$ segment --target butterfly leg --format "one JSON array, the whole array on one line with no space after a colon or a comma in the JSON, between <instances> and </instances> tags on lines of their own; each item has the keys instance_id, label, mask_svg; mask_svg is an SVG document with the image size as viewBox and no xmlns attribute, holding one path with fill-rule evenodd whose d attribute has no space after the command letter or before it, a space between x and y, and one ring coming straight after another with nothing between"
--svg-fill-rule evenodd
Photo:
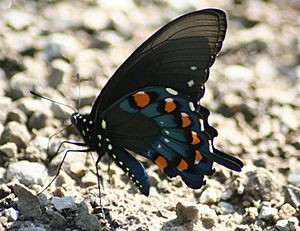
<instances>
[{"instance_id":1,"label":"butterfly leg","mask_svg":"<svg viewBox=\"0 0 300 231\"><path fill-rule=\"evenodd\" d=\"M66 157L69 152L87 152L94 151L90 149L76 150L70 149L72 150L67 150L64 155L62 161L60 163L56 173L54 177L46 187L44 187L44 189L38 193L38 195L44 192L54 181L58 176L60 172L62 165L65 160Z\"/></svg>"},{"instance_id":2,"label":"butterfly leg","mask_svg":"<svg viewBox=\"0 0 300 231\"><path fill-rule=\"evenodd\" d=\"M103 188L103 180L99 173L99 169L98 168L100 161L102 157L105 153L98 153L98 157L96 162L95 164L96 170L97 180L99 195L99 203L100 205L103 218L105 219L106 215L105 217L105 212L103 208L101 197L101 184Z\"/></svg>"}]
</instances>

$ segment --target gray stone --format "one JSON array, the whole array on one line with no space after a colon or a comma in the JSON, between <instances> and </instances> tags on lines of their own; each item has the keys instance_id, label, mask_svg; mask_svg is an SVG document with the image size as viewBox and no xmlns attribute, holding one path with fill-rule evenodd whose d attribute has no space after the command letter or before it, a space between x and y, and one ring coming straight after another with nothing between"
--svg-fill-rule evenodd
<instances>
[{"instance_id":1,"label":"gray stone","mask_svg":"<svg viewBox=\"0 0 300 231\"><path fill-rule=\"evenodd\" d=\"M229 200L233 195L233 191L230 189L226 189L223 193L221 197L222 200Z\"/></svg>"},{"instance_id":2,"label":"gray stone","mask_svg":"<svg viewBox=\"0 0 300 231\"><path fill-rule=\"evenodd\" d=\"M30 90L34 89L34 85L35 86L40 83L35 79L30 77L24 73L23 72L19 72L12 76L10 80L10 91L8 92L8 96L15 100L24 97L32 97L31 93L30 95Z\"/></svg>"},{"instance_id":3,"label":"gray stone","mask_svg":"<svg viewBox=\"0 0 300 231\"><path fill-rule=\"evenodd\" d=\"M198 207L199 215L199 219L202 223L203 227L205 227L207 229L211 229L217 225L218 221L218 217L215 211L216 210L211 209L208 205L199 204Z\"/></svg>"},{"instance_id":4,"label":"gray stone","mask_svg":"<svg viewBox=\"0 0 300 231\"><path fill-rule=\"evenodd\" d=\"M25 113L21 110L18 108L12 108L8 113L7 117L7 121L14 121L24 124L27 122L27 117Z\"/></svg>"},{"instance_id":5,"label":"gray stone","mask_svg":"<svg viewBox=\"0 0 300 231\"><path fill-rule=\"evenodd\" d=\"M12 121L7 124L6 125L4 130L1 136L1 141L0 143L3 144L7 142L14 142L18 147L19 148L24 148L28 145L31 138L31 136L25 125L19 123L14 121Z\"/></svg>"},{"instance_id":6,"label":"gray stone","mask_svg":"<svg viewBox=\"0 0 300 231\"><path fill-rule=\"evenodd\" d=\"M295 208L290 204L289 203L285 203L284 206L283 204L279 210L279 214L278 212L279 218L280 219L284 220L287 219L292 216L297 212Z\"/></svg>"},{"instance_id":7,"label":"gray stone","mask_svg":"<svg viewBox=\"0 0 300 231\"><path fill-rule=\"evenodd\" d=\"M198 220L199 218L199 213L197 205L193 203L183 202L185 203L179 202L176 205L176 212L177 218L181 223L190 222L194 222Z\"/></svg>"},{"instance_id":8,"label":"gray stone","mask_svg":"<svg viewBox=\"0 0 300 231\"><path fill-rule=\"evenodd\" d=\"M76 203L75 203L73 198L71 197L61 197L63 198L57 197L53 197L51 201L51 202L54 206L56 209L60 211L64 209L68 209L75 210L77 207Z\"/></svg>"},{"instance_id":9,"label":"gray stone","mask_svg":"<svg viewBox=\"0 0 300 231\"><path fill-rule=\"evenodd\" d=\"M82 203L81 205L80 203L79 209L78 216L76 220L76 227L82 230L86 230L90 231L95 230L101 230L101 225L96 216L92 214L90 214L86 205Z\"/></svg>"},{"instance_id":10,"label":"gray stone","mask_svg":"<svg viewBox=\"0 0 300 231\"><path fill-rule=\"evenodd\" d=\"M9 164L6 176L8 180L17 179L19 180L19 182L25 185L29 186L35 184L43 185L43 178L41 177L47 177L47 173L45 170L45 166L39 163L35 162L30 162L26 160L22 160L14 163Z\"/></svg>"},{"instance_id":11,"label":"gray stone","mask_svg":"<svg viewBox=\"0 0 300 231\"><path fill-rule=\"evenodd\" d=\"M65 82L69 82L72 74L72 66L68 63L60 59L56 59L51 63L51 67L50 74L48 78L48 81L49 85L55 88L59 85L63 83L63 81Z\"/></svg>"},{"instance_id":12,"label":"gray stone","mask_svg":"<svg viewBox=\"0 0 300 231\"><path fill-rule=\"evenodd\" d=\"M297 217L293 216L289 218L288 221L289 225L291 230L296 230L300 229L299 225L299 221Z\"/></svg>"},{"instance_id":13,"label":"gray stone","mask_svg":"<svg viewBox=\"0 0 300 231\"><path fill-rule=\"evenodd\" d=\"M255 169L251 169L244 174L246 175L242 175L242 179L244 187L244 194L246 194L256 199L257 200L269 201L273 199L278 199L280 195L279 194L278 192L279 186L278 184L279 182L271 172L263 168L253 168Z\"/></svg>"},{"instance_id":14,"label":"gray stone","mask_svg":"<svg viewBox=\"0 0 300 231\"><path fill-rule=\"evenodd\" d=\"M12 105L12 99L11 99L8 97L6 97L0 96L0 123L3 125L7 118L7 115Z\"/></svg>"},{"instance_id":15,"label":"gray stone","mask_svg":"<svg viewBox=\"0 0 300 231\"><path fill-rule=\"evenodd\" d=\"M0 123L0 137L1 137L4 130L4 127L2 123Z\"/></svg>"},{"instance_id":16,"label":"gray stone","mask_svg":"<svg viewBox=\"0 0 300 231\"><path fill-rule=\"evenodd\" d=\"M234 205L232 205L229 203L221 201L221 202L218 203L219 208L220 207L223 214L231 214L235 212L235 210L233 206Z\"/></svg>"},{"instance_id":17,"label":"gray stone","mask_svg":"<svg viewBox=\"0 0 300 231\"><path fill-rule=\"evenodd\" d=\"M76 70L80 73L81 79L90 78L97 76L103 71L101 65L102 67L101 63L102 59L108 58L103 55L106 55L102 52L104 51L100 51L93 49L87 49L79 52L76 57L74 63Z\"/></svg>"},{"instance_id":18,"label":"gray stone","mask_svg":"<svg viewBox=\"0 0 300 231\"><path fill-rule=\"evenodd\" d=\"M260 211L258 215L258 219L259 218L263 220L270 221L274 220L277 215L278 215L278 209L266 206L263 206Z\"/></svg>"},{"instance_id":19,"label":"gray stone","mask_svg":"<svg viewBox=\"0 0 300 231\"><path fill-rule=\"evenodd\" d=\"M45 161L47 159L47 155L46 153L41 151L41 150L34 146L28 146L25 150L25 154L28 160L32 161L33 162Z\"/></svg>"},{"instance_id":20,"label":"gray stone","mask_svg":"<svg viewBox=\"0 0 300 231\"><path fill-rule=\"evenodd\" d=\"M103 11L102 7L91 7L83 12L83 22L84 26L92 30L99 31L105 29L109 24L109 14L108 16L107 12Z\"/></svg>"},{"instance_id":21,"label":"gray stone","mask_svg":"<svg viewBox=\"0 0 300 231\"><path fill-rule=\"evenodd\" d=\"M22 214L28 217L32 217L37 218L41 216L42 212L40 207L41 207L39 200L37 196L34 192L23 185L19 184L15 184L13 187L14 191L18 198L18 208L21 214Z\"/></svg>"},{"instance_id":22,"label":"gray stone","mask_svg":"<svg viewBox=\"0 0 300 231\"><path fill-rule=\"evenodd\" d=\"M6 74L5 73L1 68L0 66L0 97L5 96L5 92L9 91L8 90L8 86L6 78Z\"/></svg>"},{"instance_id":23,"label":"gray stone","mask_svg":"<svg viewBox=\"0 0 300 231\"><path fill-rule=\"evenodd\" d=\"M33 225L30 227L23 227L18 230L21 231L48 231L44 228L40 227L36 227Z\"/></svg>"},{"instance_id":24,"label":"gray stone","mask_svg":"<svg viewBox=\"0 0 300 231\"><path fill-rule=\"evenodd\" d=\"M66 120L70 118L70 117L73 112L68 108L62 105L56 104L51 104L51 110L53 111L54 115L55 118L60 119Z\"/></svg>"},{"instance_id":25,"label":"gray stone","mask_svg":"<svg viewBox=\"0 0 300 231\"><path fill-rule=\"evenodd\" d=\"M53 33L45 39L45 45L41 59L42 58L46 60L50 60L54 58L58 58L63 57L70 59L73 59L82 48L82 46L79 40L74 36L69 35L60 33Z\"/></svg>"},{"instance_id":26,"label":"gray stone","mask_svg":"<svg viewBox=\"0 0 300 231\"><path fill-rule=\"evenodd\" d=\"M17 100L15 103L17 108L19 109L28 116L30 116L35 112L42 112L47 114L51 114L51 113L48 108L47 108L45 103L44 103L39 99L35 99L31 97L28 97Z\"/></svg>"},{"instance_id":27,"label":"gray stone","mask_svg":"<svg viewBox=\"0 0 300 231\"><path fill-rule=\"evenodd\" d=\"M5 184L0 184L0 200L4 198L10 194L11 193L11 189ZM2 180L2 177L1 178Z\"/></svg>"},{"instance_id":28,"label":"gray stone","mask_svg":"<svg viewBox=\"0 0 300 231\"><path fill-rule=\"evenodd\" d=\"M48 118L49 118L47 114L43 112L34 112L30 117L28 123L28 127L31 129L35 128L36 129L40 129L45 127L47 123Z\"/></svg>"},{"instance_id":29,"label":"gray stone","mask_svg":"<svg viewBox=\"0 0 300 231\"><path fill-rule=\"evenodd\" d=\"M70 170L70 168L71 164L76 162L85 163L86 161L86 155L88 154L81 152L69 152L66 157L64 161L63 166L66 170L68 174L69 173L72 174ZM62 152L60 153L52 159L52 160L49 167L56 169L60 164L62 160L65 153L62 148Z\"/></svg>"},{"instance_id":30,"label":"gray stone","mask_svg":"<svg viewBox=\"0 0 300 231\"><path fill-rule=\"evenodd\" d=\"M9 143L5 143L5 144L0 146L0 153L2 153L6 155L7 157L11 158L16 157L17 153L17 148L16 144L12 142L7 142Z\"/></svg>"},{"instance_id":31,"label":"gray stone","mask_svg":"<svg viewBox=\"0 0 300 231\"><path fill-rule=\"evenodd\" d=\"M199 199L200 203L203 204L210 204L215 203L219 201L222 195L222 192L218 189L212 187L208 187L210 188L205 189L202 193Z\"/></svg>"},{"instance_id":32,"label":"gray stone","mask_svg":"<svg viewBox=\"0 0 300 231\"><path fill-rule=\"evenodd\" d=\"M289 185L285 187L285 197L286 201L292 205L294 206L292 207L299 208L300 206L300 191L299 187L291 186L293 185Z\"/></svg>"},{"instance_id":33,"label":"gray stone","mask_svg":"<svg viewBox=\"0 0 300 231\"><path fill-rule=\"evenodd\" d=\"M80 162L76 161L78 162L74 162L70 164L70 172L78 178L80 178L84 175L86 171L86 167L84 162Z\"/></svg>"},{"instance_id":34,"label":"gray stone","mask_svg":"<svg viewBox=\"0 0 300 231\"><path fill-rule=\"evenodd\" d=\"M34 21L34 19L33 15L30 14L25 11L21 10L14 9L10 9L10 10L4 11L2 11L6 13L2 14L3 18L4 17L6 24L12 27L16 30L21 30L29 26L31 26Z\"/></svg>"},{"instance_id":35,"label":"gray stone","mask_svg":"<svg viewBox=\"0 0 300 231\"><path fill-rule=\"evenodd\" d=\"M0 179L4 179L6 172L6 168L2 167L0 167Z\"/></svg>"},{"instance_id":36,"label":"gray stone","mask_svg":"<svg viewBox=\"0 0 300 231\"><path fill-rule=\"evenodd\" d=\"M99 90L95 88L88 86L81 86L80 97L82 106L83 105L92 105L95 100L95 99L99 93ZM78 98L78 93L75 91L73 91L73 98L76 99Z\"/></svg>"},{"instance_id":37,"label":"gray stone","mask_svg":"<svg viewBox=\"0 0 300 231\"><path fill-rule=\"evenodd\" d=\"M290 230L288 220L278 220L276 223L275 227L280 231L288 231Z\"/></svg>"},{"instance_id":38,"label":"gray stone","mask_svg":"<svg viewBox=\"0 0 300 231\"><path fill-rule=\"evenodd\" d=\"M57 212L54 212L52 216L50 217L52 217L50 225L52 228L61 230L63 228L67 226L67 221L62 215Z\"/></svg>"},{"instance_id":39,"label":"gray stone","mask_svg":"<svg viewBox=\"0 0 300 231\"><path fill-rule=\"evenodd\" d=\"M3 40L5 41L6 46L18 53L20 53L30 49L34 46L34 42L35 42L34 38L30 36L28 36L28 31L21 31L16 32L12 32L7 34Z\"/></svg>"},{"instance_id":40,"label":"gray stone","mask_svg":"<svg viewBox=\"0 0 300 231\"><path fill-rule=\"evenodd\" d=\"M81 181L84 186L87 187L95 185L99 184L98 183L96 175L94 174L90 171L89 171L82 177Z\"/></svg>"},{"instance_id":41,"label":"gray stone","mask_svg":"<svg viewBox=\"0 0 300 231\"><path fill-rule=\"evenodd\" d=\"M39 90L39 89L43 90L43 92L47 89L45 88L46 84L46 80L45 80L48 73L47 65L44 61L39 59L35 57L25 56L24 58L24 62L26 70L26 75L35 80L35 84L36 88L34 89Z\"/></svg>"},{"instance_id":42,"label":"gray stone","mask_svg":"<svg viewBox=\"0 0 300 231\"><path fill-rule=\"evenodd\" d=\"M8 219L8 221L12 222L17 220L18 218L18 211L13 208L7 208L9 209L5 209L3 212L4 214Z\"/></svg>"},{"instance_id":43,"label":"gray stone","mask_svg":"<svg viewBox=\"0 0 300 231\"><path fill-rule=\"evenodd\" d=\"M230 65L226 67L224 71L225 76L228 80L237 81L242 81L240 80L246 81L250 81L254 78L254 74L252 70L243 66L237 65Z\"/></svg>"}]
</instances>

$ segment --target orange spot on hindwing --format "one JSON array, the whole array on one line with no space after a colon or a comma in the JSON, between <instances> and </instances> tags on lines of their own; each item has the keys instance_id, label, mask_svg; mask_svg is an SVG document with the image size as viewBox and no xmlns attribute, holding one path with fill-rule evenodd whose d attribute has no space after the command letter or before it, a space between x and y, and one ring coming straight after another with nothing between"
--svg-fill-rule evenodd
<instances>
[{"instance_id":1,"label":"orange spot on hindwing","mask_svg":"<svg viewBox=\"0 0 300 231\"><path fill-rule=\"evenodd\" d=\"M132 95L134 99L135 104L139 107L142 108L146 107L150 102L150 96L145 92L141 92L143 91L139 92L138 92Z\"/></svg>"},{"instance_id":2,"label":"orange spot on hindwing","mask_svg":"<svg viewBox=\"0 0 300 231\"><path fill-rule=\"evenodd\" d=\"M192 140L191 144L194 145L201 143L200 142L200 138L198 137L196 132L194 131L192 131Z\"/></svg>"},{"instance_id":3,"label":"orange spot on hindwing","mask_svg":"<svg viewBox=\"0 0 300 231\"><path fill-rule=\"evenodd\" d=\"M198 162L202 160L203 158L202 154L199 152L201 151L195 150L195 162Z\"/></svg>"},{"instance_id":4,"label":"orange spot on hindwing","mask_svg":"<svg viewBox=\"0 0 300 231\"><path fill-rule=\"evenodd\" d=\"M182 158L180 162L177 166L177 169L183 171L187 169L188 167L188 163L183 159Z\"/></svg>"},{"instance_id":5,"label":"orange spot on hindwing","mask_svg":"<svg viewBox=\"0 0 300 231\"><path fill-rule=\"evenodd\" d=\"M155 162L159 168L159 169L163 171L167 166L168 165L167 161L164 157L160 156L158 156L158 157L155 161Z\"/></svg>"},{"instance_id":6,"label":"orange spot on hindwing","mask_svg":"<svg viewBox=\"0 0 300 231\"><path fill-rule=\"evenodd\" d=\"M189 127L187 126L191 125L191 121L189 117L186 113L181 113L182 128Z\"/></svg>"},{"instance_id":7,"label":"orange spot on hindwing","mask_svg":"<svg viewBox=\"0 0 300 231\"><path fill-rule=\"evenodd\" d=\"M175 110L176 109L176 105L173 100L174 99L168 98L166 98L165 101L164 110L169 113Z\"/></svg>"}]
</instances>

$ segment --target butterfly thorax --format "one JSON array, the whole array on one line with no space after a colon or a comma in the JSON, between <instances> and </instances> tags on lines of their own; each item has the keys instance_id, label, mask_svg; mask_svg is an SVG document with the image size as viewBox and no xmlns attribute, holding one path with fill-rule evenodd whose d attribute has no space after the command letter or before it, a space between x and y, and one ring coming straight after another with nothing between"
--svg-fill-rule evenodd
<instances>
[{"instance_id":1,"label":"butterfly thorax","mask_svg":"<svg viewBox=\"0 0 300 231\"><path fill-rule=\"evenodd\" d=\"M75 125L77 129L80 133L83 139L86 144L91 150L96 151L99 153L106 153L107 151L108 142L106 140L105 133L104 135L104 130L101 126L97 126L88 114L73 113L70 118L73 125L74 124Z\"/></svg>"}]
</instances>

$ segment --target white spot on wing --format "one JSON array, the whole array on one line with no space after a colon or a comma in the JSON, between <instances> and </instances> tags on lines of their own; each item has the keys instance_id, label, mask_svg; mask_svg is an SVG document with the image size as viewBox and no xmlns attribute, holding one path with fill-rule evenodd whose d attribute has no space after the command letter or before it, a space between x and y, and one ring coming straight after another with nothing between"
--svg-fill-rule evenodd
<instances>
[{"instance_id":1,"label":"white spot on wing","mask_svg":"<svg viewBox=\"0 0 300 231\"><path fill-rule=\"evenodd\" d=\"M170 141L169 139L165 138L164 137L164 141L167 143L171 142Z\"/></svg>"},{"instance_id":2,"label":"white spot on wing","mask_svg":"<svg viewBox=\"0 0 300 231\"><path fill-rule=\"evenodd\" d=\"M171 98L165 98L164 101L168 103L175 101Z\"/></svg>"},{"instance_id":3,"label":"white spot on wing","mask_svg":"<svg viewBox=\"0 0 300 231\"><path fill-rule=\"evenodd\" d=\"M197 66L190 66L190 70L195 71L198 69Z\"/></svg>"},{"instance_id":4,"label":"white spot on wing","mask_svg":"<svg viewBox=\"0 0 300 231\"><path fill-rule=\"evenodd\" d=\"M165 134L169 135L171 133L167 130L165 130Z\"/></svg>"},{"instance_id":5,"label":"white spot on wing","mask_svg":"<svg viewBox=\"0 0 300 231\"><path fill-rule=\"evenodd\" d=\"M187 85L190 87L194 86L195 84L194 80L191 80L187 82Z\"/></svg>"},{"instance_id":6,"label":"white spot on wing","mask_svg":"<svg viewBox=\"0 0 300 231\"><path fill-rule=\"evenodd\" d=\"M104 120L103 119L101 123L102 129L106 129L106 121Z\"/></svg>"},{"instance_id":7,"label":"white spot on wing","mask_svg":"<svg viewBox=\"0 0 300 231\"><path fill-rule=\"evenodd\" d=\"M113 148L111 144L108 145L108 150L112 150Z\"/></svg>"},{"instance_id":8,"label":"white spot on wing","mask_svg":"<svg viewBox=\"0 0 300 231\"><path fill-rule=\"evenodd\" d=\"M189 102L189 106L192 111L195 111L195 108L193 102Z\"/></svg>"},{"instance_id":9,"label":"white spot on wing","mask_svg":"<svg viewBox=\"0 0 300 231\"><path fill-rule=\"evenodd\" d=\"M174 90L171 88L166 88L166 91L170 94L174 95L178 95L178 92Z\"/></svg>"},{"instance_id":10,"label":"white spot on wing","mask_svg":"<svg viewBox=\"0 0 300 231\"><path fill-rule=\"evenodd\" d=\"M97 136L100 141L102 138L102 137L99 133Z\"/></svg>"}]
</instances>

